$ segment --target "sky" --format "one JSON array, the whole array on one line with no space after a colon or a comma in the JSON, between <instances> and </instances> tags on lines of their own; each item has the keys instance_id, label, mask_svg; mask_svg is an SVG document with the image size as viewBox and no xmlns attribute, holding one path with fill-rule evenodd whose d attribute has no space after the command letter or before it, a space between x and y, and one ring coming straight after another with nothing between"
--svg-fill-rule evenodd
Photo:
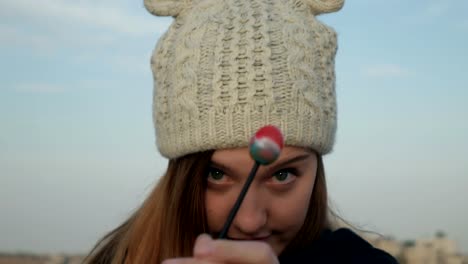
<instances>
[{"instance_id":1,"label":"sky","mask_svg":"<svg viewBox=\"0 0 468 264\"><path fill-rule=\"evenodd\" d=\"M117 0L41 0L1 0L0 8L0 251L12 251L46 253L86 253L100 237L123 221L138 207L164 171L167 161L157 153L152 120L152 77L150 67L150 57L158 39L173 19L152 16L143 8L143 1ZM348 0L340 12L318 17L337 31L339 46L336 62L338 112L338 129L334 151L325 157L328 188L333 206L338 213L354 225L402 240L431 237L440 229L457 242L463 252L468 253L468 105L468 20L466 13L468 2L463 0L392 1L376 0Z\"/></svg>"}]
</instances>

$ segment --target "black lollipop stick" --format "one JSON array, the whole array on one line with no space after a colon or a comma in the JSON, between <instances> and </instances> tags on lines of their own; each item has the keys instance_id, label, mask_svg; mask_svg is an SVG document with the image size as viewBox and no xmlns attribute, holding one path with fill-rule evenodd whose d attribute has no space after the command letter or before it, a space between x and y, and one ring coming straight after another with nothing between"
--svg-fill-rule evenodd
<instances>
[{"instance_id":1,"label":"black lollipop stick","mask_svg":"<svg viewBox=\"0 0 468 264\"><path fill-rule=\"evenodd\" d=\"M253 166L245 183L232 209L231 210L222 230L218 238L223 239L221 238L225 238L232 222L233 221L242 202L247 192L249 187L251 184L260 165L260 163L256 162L255 162L254 166Z\"/></svg>"},{"instance_id":2,"label":"black lollipop stick","mask_svg":"<svg viewBox=\"0 0 468 264\"><path fill-rule=\"evenodd\" d=\"M278 158L283 147L283 137L280 130L277 127L270 125L263 127L257 131L250 141L249 148L250 155L254 159L255 163L251 170L245 183L233 207L230 212L221 232L218 238L221 239L226 238L229 229L236 215L247 192L251 184L260 165L267 165L273 163Z\"/></svg>"}]
</instances>

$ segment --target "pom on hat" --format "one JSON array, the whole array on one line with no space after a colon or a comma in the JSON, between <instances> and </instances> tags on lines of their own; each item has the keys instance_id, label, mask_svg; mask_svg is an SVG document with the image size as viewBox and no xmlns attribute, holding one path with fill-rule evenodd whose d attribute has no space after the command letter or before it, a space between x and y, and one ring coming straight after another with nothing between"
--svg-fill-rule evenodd
<instances>
[{"instance_id":1,"label":"pom on hat","mask_svg":"<svg viewBox=\"0 0 468 264\"><path fill-rule=\"evenodd\" d=\"M146 9L151 13L157 16L176 16L185 8L189 5L191 1L189 0L144 0L144 4Z\"/></svg>"}]
</instances>

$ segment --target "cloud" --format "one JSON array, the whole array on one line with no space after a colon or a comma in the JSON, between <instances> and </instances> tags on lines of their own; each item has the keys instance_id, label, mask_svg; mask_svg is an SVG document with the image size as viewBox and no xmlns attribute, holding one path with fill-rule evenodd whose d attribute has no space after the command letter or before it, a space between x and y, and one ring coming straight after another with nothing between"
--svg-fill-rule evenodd
<instances>
[{"instance_id":1,"label":"cloud","mask_svg":"<svg viewBox=\"0 0 468 264\"><path fill-rule=\"evenodd\" d=\"M66 90L63 86L61 86L52 84L42 83L21 83L23 84L18 84L15 88L16 91L23 93L60 93Z\"/></svg>"},{"instance_id":2,"label":"cloud","mask_svg":"<svg viewBox=\"0 0 468 264\"><path fill-rule=\"evenodd\" d=\"M143 57L141 56L114 56L111 60L111 62L115 68L115 69L120 71L138 73L145 72L149 72L150 70L150 56Z\"/></svg>"},{"instance_id":3,"label":"cloud","mask_svg":"<svg viewBox=\"0 0 468 264\"><path fill-rule=\"evenodd\" d=\"M133 52L135 53L124 52L116 54L96 56L96 54L86 52L72 58L72 62L78 65L97 65L103 70L113 72L117 74L123 73L128 74L136 74L147 73L151 71L150 64L151 50L144 52Z\"/></svg>"},{"instance_id":4,"label":"cloud","mask_svg":"<svg viewBox=\"0 0 468 264\"><path fill-rule=\"evenodd\" d=\"M133 4L134 8L122 7L122 2L107 0L96 1L92 0L82 0L78 1L66 0L42 0L40 4L33 0L5 0L0 2L0 49L5 53L5 48L9 51L19 52L25 56L34 55L44 56L68 54L73 57L86 53L93 53L94 57L109 53L112 48L119 48L118 52L140 44L143 38L146 43L149 39L153 40L168 28L172 18L157 18L146 12L141 1L139 9L137 4Z\"/></svg>"},{"instance_id":5,"label":"cloud","mask_svg":"<svg viewBox=\"0 0 468 264\"><path fill-rule=\"evenodd\" d=\"M460 18L464 18L465 14L460 10L465 10L467 6L466 0L431 0L426 2L425 0L423 4L419 3L415 5L416 9L413 10L409 9L409 13L401 17L401 20L410 25L426 26L429 24L438 24L443 23L456 24Z\"/></svg>"},{"instance_id":6,"label":"cloud","mask_svg":"<svg viewBox=\"0 0 468 264\"><path fill-rule=\"evenodd\" d=\"M463 21L461 21L460 26L462 30L468 31L468 19L467 19Z\"/></svg>"},{"instance_id":7,"label":"cloud","mask_svg":"<svg viewBox=\"0 0 468 264\"><path fill-rule=\"evenodd\" d=\"M433 1L428 3L424 8L422 13L422 17L429 18L437 18L445 15L449 13L451 9L452 5L452 1L446 0L442 1L438 0L439 1Z\"/></svg>"},{"instance_id":8,"label":"cloud","mask_svg":"<svg viewBox=\"0 0 468 264\"><path fill-rule=\"evenodd\" d=\"M20 83L13 87L13 90L20 93L43 94L56 94L65 92L69 91L84 90L101 90L112 89L121 85L118 81L114 80L88 79L82 80L68 80L66 84L56 84L44 82L38 82L32 81Z\"/></svg>"},{"instance_id":9,"label":"cloud","mask_svg":"<svg viewBox=\"0 0 468 264\"><path fill-rule=\"evenodd\" d=\"M409 71L401 66L396 64L377 64L379 65L375 65L364 67L360 70L365 76L378 78L393 77L401 77L405 76L409 74Z\"/></svg>"},{"instance_id":10,"label":"cloud","mask_svg":"<svg viewBox=\"0 0 468 264\"><path fill-rule=\"evenodd\" d=\"M28 33L18 28L11 26L4 25L0 25L0 47L13 47L17 48L22 46L26 46L34 49L49 52L52 46L52 42L50 38L46 36L42 35L38 35L37 33Z\"/></svg>"},{"instance_id":11,"label":"cloud","mask_svg":"<svg viewBox=\"0 0 468 264\"><path fill-rule=\"evenodd\" d=\"M420 14L422 18L435 19L435 18L446 17L452 16L457 14L459 10L464 10L466 6L466 0L433 0L429 1L426 1L424 6L422 6L422 11Z\"/></svg>"},{"instance_id":12,"label":"cloud","mask_svg":"<svg viewBox=\"0 0 468 264\"><path fill-rule=\"evenodd\" d=\"M91 26L116 32L126 34L140 35L160 33L164 31L170 23L170 19L155 19L149 16L139 16L130 14L126 9L117 5L115 1L84 1L50 0L41 0L40 4L34 0L8 0L0 2L0 14L3 16L7 15L13 18L21 17L41 19L44 23L53 20L60 22L71 23L78 26L83 25ZM53 25L60 26L60 23Z\"/></svg>"},{"instance_id":13,"label":"cloud","mask_svg":"<svg viewBox=\"0 0 468 264\"><path fill-rule=\"evenodd\" d=\"M58 54L62 51L73 56L77 56L87 50L91 50L95 52L99 52L111 46L115 46L119 39L116 35L103 33L99 34L86 35L85 32L63 30L58 32L53 32L49 30L42 30L38 28L24 28L19 25L0 25L0 48L4 48L3 53L5 49L17 51L24 55L32 54L42 56L49 56L54 54Z\"/></svg>"}]
</instances>

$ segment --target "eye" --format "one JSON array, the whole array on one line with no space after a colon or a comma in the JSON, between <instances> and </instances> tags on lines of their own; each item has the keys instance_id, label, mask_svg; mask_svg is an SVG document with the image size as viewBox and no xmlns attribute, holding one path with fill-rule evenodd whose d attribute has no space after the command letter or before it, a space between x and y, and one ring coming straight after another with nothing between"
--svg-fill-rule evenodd
<instances>
[{"instance_id":1,"label":"eye","mask_svg":"<svg viewBox=\"0 0 468 264\"><path fill-rule=\"evenodd\" d=\"M293 181L297 176L297 172L296 170L291 168L286 168L288 169L283 169L276 172L272 177L273 181L280 184L285 184Z\"/></svg>"},{"instance_id":2,"label":"eye","mask_svg":"<svg viewBox=\"0 0 468 264\"><path fill-rule=\"evenodd\" d=\"M220 181L225 177L225 173L221 170L211 167L208 171L208 175L207 177L209 181Z\"/></svg>"}]
</instances>

